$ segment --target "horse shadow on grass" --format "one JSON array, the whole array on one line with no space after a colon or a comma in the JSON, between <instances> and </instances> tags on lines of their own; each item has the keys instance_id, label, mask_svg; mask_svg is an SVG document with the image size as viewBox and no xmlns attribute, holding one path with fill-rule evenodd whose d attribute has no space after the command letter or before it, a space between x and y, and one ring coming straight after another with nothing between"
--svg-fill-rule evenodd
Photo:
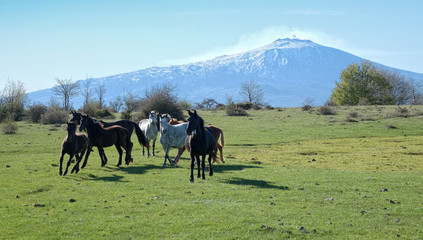
<instances>
[{"instance_id":1,"label":"horse shadow on grass","mask_svg":"<svg viewBox=\"0 0 423 240\"><path fill-rule=\"evenodd\" d=\"M124 172L128 174L143 174L151 170L163 169L161 166L149 164L150 165L138 166L134 166L120 167L118 170L122 172Z\"/></svg>"},{"instance_id":2,"label":"horse shadow on grass","mask_svg":"<svg viewBox=\"0 0 423 240\"><path fill-rule=\"evenodd\" d=\"M287 190L290 188L286 186L281 186L275 185L267 181L262 180L258 180L239 178L234 178L229 180L224 181L224 183L225 183L244 186L248 185L254 187L266 189L272 189Z\"/></svg>"},{"instance_id":3,"label":"horse shadow on grass","mask_svg":"<svg viewBox=\"0 0 423 240\"><path fill-rule=\"evenodd\" d=\"M122 176L114 174L111 176L106 176L100 177L93 174L89 174L85 176L82 176L81 179L84 180L98 181L115 182L129 182L123 180L124 176Z\"/></svg>"},{"instance_id":4,"label":"horse shadow on grass","mask_svg":"<svg viewBox=\"0 0 423 240\"><path fill-rule=\"evenodd\" d=\"M234 165L221 164L217 165L213 165L213 172L218 173L234 171L241 171L247 169L249 169L262 168L262 167L250 165L240 165L238 164Z\"/></svg>"}]
</instances>

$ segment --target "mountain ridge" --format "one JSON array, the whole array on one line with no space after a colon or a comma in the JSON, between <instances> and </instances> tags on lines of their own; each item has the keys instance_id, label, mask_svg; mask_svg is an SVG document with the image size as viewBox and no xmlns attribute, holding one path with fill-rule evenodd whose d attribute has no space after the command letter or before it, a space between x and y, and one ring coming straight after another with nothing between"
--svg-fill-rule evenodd
<instances>
[{"instance_id":1,"label":"mountain ridge","mask_svg":"<svg viewBox=\"0 0 423 240\"><path fill-rule=\"evenodd\" d=\"M304 40L293 38L277 39L277 40L267 45L245 52L229 55L223 55L207 60L192 63L162 67L151 67L130 72L92 79L93 85L101 83L106 85L105 99L107 103L120 95L130 92L140 96L144 96L145 91L159 84L170 83L176 87L175 91L180 99L184 99L194 103L200 102L206 98L212 98L219 102L224 103L227 96L232 96L235 101L243 101L238 95L242 82L253 80L259 83L264 91L264 101L268 104L275 107L298 107L307 99L313 99L316 105L322 105L329 97L331 92L339 78L341 71L352 63L359 63L365 59L359 57L341 50L321 45L308 40ZM28 93L29 98L35 102L47 103L53 95L51 88ZM407 77L423 83L423 74L392 68L370 61L374 65L381 68L399 72ZM82 107L82 97L71 98L75 108Z\"/></svg>"}]
</instances>

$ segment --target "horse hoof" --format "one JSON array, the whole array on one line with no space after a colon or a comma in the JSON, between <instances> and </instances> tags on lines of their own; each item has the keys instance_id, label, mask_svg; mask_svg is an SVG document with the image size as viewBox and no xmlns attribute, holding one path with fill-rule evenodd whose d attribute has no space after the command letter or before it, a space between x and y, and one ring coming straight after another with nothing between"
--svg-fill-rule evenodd
<instances>
[{"instance_id":1,"label":"horse hoof","mask_svg":"<svg viewBox=\"0 0 423 240\"><path fill-rule=\"evenodd\" d=\"M209 176L213 176L213 173L209 173Z\"/></svg>"},{"instance_id":2,"label":"horse hoof","mask_svg":"<svg viewBox=\"0 0 423 240\"><path fill-rule=\"evenodd\" d=\"M162 164L162 168L166 168L166 167L165 163L163 166Z\"/></svg>"},{"instance_id":3,"label":"horse hoof","mask_svg":"<svg viewBox=\"0 0 423 240\"><path fill-rule=\"evenodd\" d=\"M190 179L190 182L193 183L194 183L194 179Z\"/></svg>"}]
</instances>

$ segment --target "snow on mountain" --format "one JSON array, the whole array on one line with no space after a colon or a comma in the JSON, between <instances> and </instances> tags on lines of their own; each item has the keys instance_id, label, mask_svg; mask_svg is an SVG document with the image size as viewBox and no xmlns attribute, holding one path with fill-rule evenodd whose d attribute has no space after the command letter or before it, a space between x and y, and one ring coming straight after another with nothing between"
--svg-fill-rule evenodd
<instances>
[{"instance_id":1,"label":"snow on mountain","mask_svg":"<svg viewBox=\"0 0 423 240\"><path fill-rule=\"evenodd\" d=\"M239 54L219 56L213 59L189 64L165 67L154 67L106 77L93 79L93 85L100 83L106 84L106 92L105 97L107 103L120 95L130 92L143 97L146 90L161 83L170 83L175 86L179 98L195 103L200 102L206 98L212 98L224 104L226 96L232 96L234 100L239 101L243 100L239 94L240 87L242 82L253 80L259 83L264 90L265 102L271 106L280 107L292 107L301 106L305 99L309 98L314 100L314 104L321 105L328 99L342 70L352 63L359 63L364 59L337 49L320 45L308 40L292 39L279 39L274 42L265 46ZM53 95L52 89L46 89L27 94L32 102L48 103ZM377 63L372 63L379 67L397 71L419 82L423 82L423 74L415 73L387 67ZM82 107L82 97L71 98L74 108Z\"/></svg>"}]
</instances>

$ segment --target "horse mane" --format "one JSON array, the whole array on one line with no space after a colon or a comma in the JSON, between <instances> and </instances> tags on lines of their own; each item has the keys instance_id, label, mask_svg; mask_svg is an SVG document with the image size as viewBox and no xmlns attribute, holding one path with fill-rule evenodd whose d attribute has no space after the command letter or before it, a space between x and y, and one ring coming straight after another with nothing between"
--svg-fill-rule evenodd
<instances>
[{"instance_id":1,"label":"horse mane","mask_svg":"<svg viewBox=\"0 0 423 240\"><path fill-rule=\"evenodd\" d=\"M205 132L204 121L199 115L197 115L199 119L200 128L203 133Z\"/></svg>"}]
</instances>

